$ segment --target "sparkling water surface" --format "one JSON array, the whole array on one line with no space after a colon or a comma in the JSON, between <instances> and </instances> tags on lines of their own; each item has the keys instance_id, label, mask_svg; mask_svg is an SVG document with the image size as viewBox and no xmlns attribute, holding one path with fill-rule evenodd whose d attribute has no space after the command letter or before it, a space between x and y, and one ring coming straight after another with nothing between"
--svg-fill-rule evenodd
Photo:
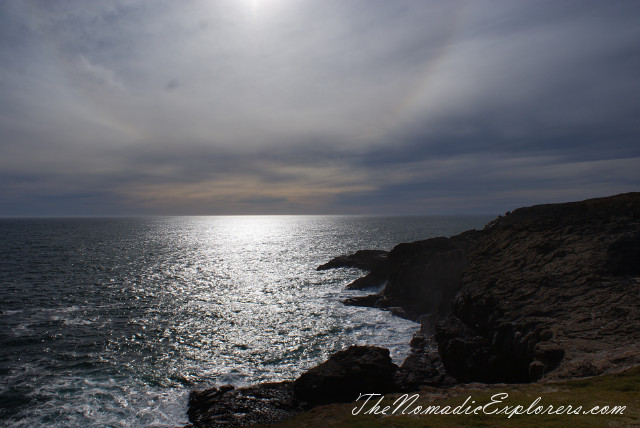
<instances>
[{"instance_id":1,"label":"sparkling water surface","mask_svg":"<svg viewBox=\"0 0 640 428\"><path fill-rule=\"evenodd\" d=\"M367 292L344 290L344 286L362 274L358 269L339 269L317 272L315 268L335 256L367 248L390 249L398 243L438 236L448 236L487 224L491 216L418 217L292 216L231 216L219 217L27 219L0 219L0 423L5 426L181 426L187 423L186 410L189 390L224 384L245 385L253 382L292 379L334 352L353 344L374 344L390 348L395 362L400 363L408 351L408 343L418 325L372 308L345 307L340 300Z\"/></svg>"}]
</instances>

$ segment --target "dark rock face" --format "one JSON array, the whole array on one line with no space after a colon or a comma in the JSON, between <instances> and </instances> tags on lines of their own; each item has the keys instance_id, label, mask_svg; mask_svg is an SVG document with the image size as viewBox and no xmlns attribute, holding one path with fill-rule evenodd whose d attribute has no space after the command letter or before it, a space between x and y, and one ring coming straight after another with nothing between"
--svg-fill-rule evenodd
<instances>
[{"instance_id":1,"label":"dark rock face","mask_svg":"<svg viewBox=\"0 0 640 428\"><path fill-rule=\"evenodd\" d=\"M449 373L461 382L508 383L524 383L541 377L540 368L548 371L556 367L563 357L563 350L558 348L554 349L560 352L554 354L551 347L544 348L547 352L543 358L544 349L540 354L540 359L536 360L536 364L530 367L532 358L529 354L516 355L509 349L496 348L494 343L466 326L456 316L450 316L437 324L436 337L439 352ZM534 343L538 338L532 336L531 339ZM541 347L539 342L531 345Z\"/></svg>"},{"instance_id":2,"label":"dark rock face","mask_svg":"<svg viewBox=\"0 0 640 428\"><path fill-rule=\"evenodd\" d=\"M348 289L353 290L361 290L369 288L374 288L379 287L384 284L388 277L389 273L387 269L387 265L385 264L378 268L375 269L365 276L357 279L345 287Z\"/></svg>"},{"instance_id":3,"label":"dark rock face","mask_svg":"<svg viewBox=\"0 0 640 428\"><path fill-rule=\"evenodd\" d=\"M606 267L613 275L636 275L640 274L640 232L634 234L626 235L611 243L607 249L607 256L608 258Z\"/></svg>"},{"instance_id":4,"label":"dark rock face","mask_svg":"<svg viewBox=\"0 0 640 428\"><path fill-rule=\"evenodd\" d=\"M467 264L466 255L467 248L474 234L470 232L453 238L435 238L396 246L389 254L388 259L391 271L387 284L382 293L387 302L387 306L398 306L403 308L408 318L415 319L422 314L429 313L436 319L449 312L451 300L460 286L460 281L463 271Z\"/></svg>"},{"instance_id":5,"label":"dark rock face","mask_svg":"<svg viewBox=\"0 0 640 428\"><path fill-rule=\"evenodd\" d=\"M343 303L348 306L374 307L382 307L378 304L383 298L381 294L371 294L371 295L351 297L344 300Z\"/></svg>"},{"instance_id":6,"label":"dark rock face","mask_svg":"<svg viewBox=\"0 0 640 428\"><path fill-rule=\"evenodd\" d=\"M374 307L391 310L398 316L414 320L427 313L432 315L431 320L436 320L449 312L451 300L460 286L460 280L466 264L466 250L479 232L470 231L451 238L442 237L398 245L389 253L375 263L369 263L370 273L348 285L346 289L364 289L386 284L381 294L346 299L344 304ZM317 268L327 269L339 266L355 266L352 260L361 260L367 256L378 257L373 250L363 250L349 256L341 256Z\"/></svg>"},{"instance_id":7,"label":"dark rock face","mask_svg":"<svg viewBox=\"0 0 640 428\"><path fill-rule=\"evenodd\" d=\"M266 424L279 422L299 412L300 408L293 392L293 382L282 382L278 383L266 383L239 389L230 386L226 386L200 391L192 391L189 398L188 416L194 427L248 426L258 424Z\"/></svg>"},{"instance_id":8,"label":"dark rock face","mask_svg":"<svg viewBox=\"0 0 640 428\"><path fill-rule=\"evenodd\" d=\"M356 400L361 393L386 393L395 390L394 375L398 368L391 360L388 349L370 346L352 346L346 350L335 353L325 362L302 374L294 383L295 397L309 407L321 404L340 402L348 402Z\"/></svg>"},{"instance_id":9,"label":"dark rock face","mask_svg":"<svg viewBox=\"0 0 640 428\"><path fill-rule=\"evenodd\" d=\"M461 279L461 288L453 301L452 316L438 323L436 336L440 353L446 369L460 381L507 382L523 382L540 379L565 378L603 373L640 363L640 350L636 347L640 340L640 285L637 260L640 225L640 194L635 193L574 203L538 206L520 209L493 222L467 250L467 265Z\"/></svg>"}]
</instances>

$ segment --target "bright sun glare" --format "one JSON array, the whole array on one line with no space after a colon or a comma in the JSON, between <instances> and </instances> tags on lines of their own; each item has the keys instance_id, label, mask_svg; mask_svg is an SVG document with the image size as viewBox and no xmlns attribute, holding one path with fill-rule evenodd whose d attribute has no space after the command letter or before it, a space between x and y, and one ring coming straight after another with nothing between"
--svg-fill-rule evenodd
<instances>
[{"instance_id":1,"label":"bright sun glare","mask_svg":"<svg viewBox=\"0 0 640 428\"><path fill-rule=\"evenodd\" d=\"M248 7L252 13L257 14L263 14L270 11L273 11L274 8L281 6L284 1L282 0L245 0Z\"/></svg>"},{"instance_id":2,"label":"bright sun glare","mask_svg":"<svg viewBox=\"0 0 640 428\"><path fill-rule=\"evenodd\" d=\"M260 9L264 7L267 1L263 0L248 0L250 8L252 12L256 13L260 11Z\"/></svg>"}]
</instances>

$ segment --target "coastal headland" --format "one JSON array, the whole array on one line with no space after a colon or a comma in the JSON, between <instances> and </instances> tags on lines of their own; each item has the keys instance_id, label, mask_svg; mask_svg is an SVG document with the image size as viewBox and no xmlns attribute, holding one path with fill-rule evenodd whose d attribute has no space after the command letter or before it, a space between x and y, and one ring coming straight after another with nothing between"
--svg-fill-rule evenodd
<instances>
[{"instance_id":1,"label":"coastal headland","mask_svg":"<svg viewBox=\"0 0 640 428\"><path fill-rule=\"evenodd\" d=\"M467 385L550 383L618 373L640 365L640 193L627 193L609 197L569 203L541 205L517 209L493 220L482 230L472 230L450 237L439 237L398 245L390 251L368 250L337 257L317 269L357 267L368 273L348 286L354 290L384 286L380 292L346 300L344 304L376 307L419 322L420 327L411 343L412 352L399 367L392 362L387 349L370 346L354 346L333 355L326 361L304 373L296 380L237 388L227 386L191 392L188 412L191 423L197 427L265 424L282 422L318 405L355 402L361 393L380 394L427 391L442 397Z\"/></svg>"}]
</instances>

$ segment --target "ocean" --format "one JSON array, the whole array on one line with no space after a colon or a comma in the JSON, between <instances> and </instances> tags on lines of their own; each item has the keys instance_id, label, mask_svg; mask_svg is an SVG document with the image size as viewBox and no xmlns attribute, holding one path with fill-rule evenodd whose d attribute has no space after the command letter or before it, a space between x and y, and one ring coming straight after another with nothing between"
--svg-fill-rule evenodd
<instances>
[{"instance_id":1,"label":"ocean","mask_svg":"<svg viewBox=\"0 0 640 428\"><path fill-rule=\"evenodd\" d=\"M483 227L491 216L402 217L314 216L224 216L206 217L0 219L0 426L112 426L182 426L188 422L186 413L189 390L225 384L244 385L256 382L291 379L327 358L332 353L353 344L369 344L389 347L395 362L400 364L409 351L408 343L419 325L376 309L342 306L341 299L368 292L344 290L345 285L363 274L357 269L314 270L317 266L338 255L362 249L391 249L395 244L438 236L449 236L470 229Z\"/></svg>"}]
</instances>

